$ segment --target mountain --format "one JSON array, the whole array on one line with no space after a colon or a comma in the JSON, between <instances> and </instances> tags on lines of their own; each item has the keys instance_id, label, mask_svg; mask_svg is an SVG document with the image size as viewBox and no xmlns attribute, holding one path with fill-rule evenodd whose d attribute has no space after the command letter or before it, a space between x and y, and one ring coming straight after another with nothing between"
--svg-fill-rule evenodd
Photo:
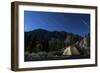
<instances>
[{"instance_id":1,"label":"mountain","mask_svg":"<svg viewBox=\"0 0 100 73\"><path fill-rule=\"evenodd\" d=\"M32 31L26 32L25 33L25 37L24 35L25 39L24 37L25 41L25 51L34 52L44 51L48 52L51 51L55 51L63 49L64 47L69 45L74 44L78 41L82 40L84 38L80 36L73 33L71 33L63 31L50 31L43 29L37 29Z\"/></svg>"}]
</instances>

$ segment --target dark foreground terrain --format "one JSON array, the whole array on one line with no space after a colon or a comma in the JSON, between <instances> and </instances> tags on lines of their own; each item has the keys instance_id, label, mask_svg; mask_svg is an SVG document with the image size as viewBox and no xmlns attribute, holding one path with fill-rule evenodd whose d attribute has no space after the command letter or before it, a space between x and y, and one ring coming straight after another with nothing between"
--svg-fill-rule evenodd
<instances>
[{"instance_id":1,"label":"dark foreground terrain","mask_svg":"<svg viewBox=\"0 0 100 73\"><path fill-rule=\"evenodd\" d=\"M25 61L38 61L51 60L58 60L71 59L83 59L90 58L90 56L88 55L69 55L63 56L65 55L59 56L36 56L29 55L25 56Z\"/></svg>"}]
</instances>

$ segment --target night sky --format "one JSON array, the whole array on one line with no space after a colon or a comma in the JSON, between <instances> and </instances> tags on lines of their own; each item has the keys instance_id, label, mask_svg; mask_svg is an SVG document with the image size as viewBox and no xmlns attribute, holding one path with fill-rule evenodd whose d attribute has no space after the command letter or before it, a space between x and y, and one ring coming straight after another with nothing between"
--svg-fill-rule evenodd
<instances>
[{"instance_id":1,"label":"night sky","mask_svg":"<svg viewBox=\"0 0 100 73\"><path fill-rule=\"evenodd\" d=\"M32 11L24 11L24 31L26 32L31 31L37 29L45 29L51 31L64 31L69 32L80 35L80 36L84 36L90 32L90 14L86 14L72 13L62 13L58 12L60 13L56 12L48 12Z\"/></svg>"}]
</instances>

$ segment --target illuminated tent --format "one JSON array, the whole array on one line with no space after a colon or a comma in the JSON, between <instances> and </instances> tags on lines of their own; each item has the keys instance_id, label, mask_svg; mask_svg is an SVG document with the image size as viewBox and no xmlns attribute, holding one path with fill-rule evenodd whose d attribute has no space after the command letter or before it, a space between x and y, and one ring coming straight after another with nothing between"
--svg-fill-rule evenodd
<instances>
[{"instance_id":1,"label":"illuminated tent","mask_svg":"<svg viewBox=\"0 0 100 73\"><path fill-rule=\"evenodd\" d=\"M80 55L80 53L76 47L74 46L68 46L68 48L67 46L65 50L64 48L63 55Z\"/></svg>"}]
</instances>

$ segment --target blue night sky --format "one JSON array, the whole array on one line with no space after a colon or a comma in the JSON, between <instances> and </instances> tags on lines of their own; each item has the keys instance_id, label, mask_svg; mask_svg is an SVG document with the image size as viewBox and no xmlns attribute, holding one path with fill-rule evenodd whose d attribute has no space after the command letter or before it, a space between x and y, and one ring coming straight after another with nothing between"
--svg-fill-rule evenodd
<instances>
[{"instance_id":1,"label":"blue night sky","mask_svg":"<svg viewBox=\"0 0 100 73\"><path fill-rule=\"evenodd\" d=\"M64 31L73 33L77 34L81 36L84 36L90 32L90 14L86 14L72 13L62 13L58 12L60 13L56 12L48 12L32 11L24 11L24 31L26 32L31 31L37 29L45 29L51 31Z\"/></svg>"}]
</instances>

